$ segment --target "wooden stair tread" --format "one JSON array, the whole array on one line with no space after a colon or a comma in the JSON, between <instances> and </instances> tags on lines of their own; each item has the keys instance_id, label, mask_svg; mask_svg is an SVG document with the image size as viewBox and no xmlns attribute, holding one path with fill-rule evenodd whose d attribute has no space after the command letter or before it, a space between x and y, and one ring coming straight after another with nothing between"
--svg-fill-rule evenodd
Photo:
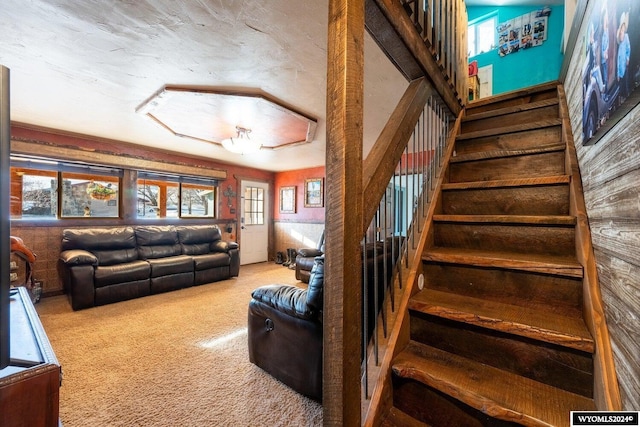
<instances>
[{"instance_id":1,"label":"wooden stair tread","mask_svg":"<svg viewBox=\"0 0 640 427\"><path fill-rule=\"evenodd\" d=\"M595 405L592 399L575 394L523 377L494 368L438 349L411 341L407 346L394 360L392 369L396 375L418 381L457 399L474 408L495 418L533 426L549 426L568 425L570 410L595 410Z\"/></svg>"},{"instance_id":2,"label":"wooden stair tread","mask_svg":"<svg viewBox=\"0 0 640 427\"><path fill-rule=\"evenodd\" d=\"M424 289L412 297L409 303L409 309L447 319L507 333L526 337L591 353L594 351L594 342L582 318L561 316L553 313L484 299L430 289Z\"/></svg>"},{"instance_id":3,"label":"wooden stair tread","mask_svg":"<svg viewBox=\"0 0 640 427\"><path fill-rule=\"evenodd\" d=\"M562 215L433 215L434 222L479 223L521 224L540 225L559 225L572 226L576 224L576 219L574 216Z\"/></svg>"},{"instance_id":4,"label":"wooden stair tread","mask_svg":"<svg viewBox=\"0 0 640 427\"><path fill-rule=\"evenodd\" d=\"M562 124L562 119L558 118L559 119L550 119L537 121L524 124L515 125L479 131L464 133L457 136L456 139L458 141L498 135L518 132L542 128L544 127L559 126Z\"/></svg>"},{"instance_id":5,"label":"wooden stair tread","mask_svg":"<svg viewBox=\"0 0 640 427\"><path fill-rule=\"evenodd\" d=\"M516 90L478 99L471 102L467 105L467 110L473 110L473 108L516 98L529 97L538 93L552 90L556 90L559 83L557 82L546 82L533 86Z\"/></svg>"},{"instance_id":6,"label":"wooden stair tread","mask_svg":"<svg viewBox=\"0 0 640 427\"><path fill-rule=\"evenodd\" d=\"M562 142L539 147L519 150L503 150L481 151L467 154L452 156L449 163L459 163L473 161L512 157L547 153L560 151L564 151L565 146Z\"/></svg>"},{"instance_id":7,"label":"wooden stair tread","mask_svg":"<svg viewBox=\"0 0 640 427\"><path fill-rule=\"evenodd\" d=\"M502 188L515 187L536 186L549 185L566 184L570 183L570 175L560 175L556 176L531 178L502 180L482 181L478 181L454 183L446 183L442 184L442 191L451 190L479 189L492 188Z\"/></svg>"},{"instance_id":8,"label":"wooden stair tread","mask_svg":"<svg viewBox=\"0 0 640 427\"><path fill-rule=\"evenodd\" d=\"M482 267L492 267L530 271L582 278L583 274L583 268L574 257L565 257L537 254L523 254L510 252L488 251L473 249L438 247L433 247L425 250L422 257L423 261L441 262L457 264L464 264Z\"/></svg>"},{"instance_id":9,"label":"wooden stair tread","mask_svg":"<svg viewBox=\"0 0 640 427\"><path fill-rule=\"evenodd\" d=\"M559 101L556 97L555 98L537 101L519 105L506 107L474 114L464 116L462 120L465 123L503 115L507 115L509 114L532 110L549 106L557 105Z\"/></svg>"},{"instance_id":10,"label":"wooden stair tread","mask_svg":"<svg viewBox=\"0 0 640 427\"><path fill-rule=\"evenodd\" d=\"M428 425L412 417L401 410L395 407L391 407L388 412L381 424L381 427L428 427Z\"/></svg>"}]
</instances>

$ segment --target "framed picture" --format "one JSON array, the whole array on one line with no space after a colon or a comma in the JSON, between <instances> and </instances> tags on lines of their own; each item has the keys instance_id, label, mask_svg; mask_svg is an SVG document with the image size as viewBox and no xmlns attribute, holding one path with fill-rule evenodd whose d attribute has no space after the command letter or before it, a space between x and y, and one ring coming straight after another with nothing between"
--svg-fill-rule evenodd
<instances>
[{"instance_id":1,"label":"framed picture","mask_svg":"<svg viewBox=\"0 0 640 427\"><path fill-rule=\"evenodd\" d=\"M306 207L323 207L323 178L314 178L305 180L304 205Z\"/></svg>"},{"instance_id":2,"label":"framed picture","mask_svg":"<svg viewBox=\"0 0 640 427\"><path fill-rule=\"evenodd\" d=\"M286 187L280 187L280 206L279 213L296 213L296 186L288 186Z\"/></svg>"},{"instance_id":3,"label":"framed picture","mask_svg":"<svg viewBox=\"0 0 640 427\"><path fill-rule=\"evenodd\" d=\"M583 103L583 145L593 145L599 140L632 109L640 102L640 27L631 24L640 20L640 2L632 0L594 0L590 15L585 17L586 30L583 52L585 53L582 71Z\"/></svg>"}]
</instances>

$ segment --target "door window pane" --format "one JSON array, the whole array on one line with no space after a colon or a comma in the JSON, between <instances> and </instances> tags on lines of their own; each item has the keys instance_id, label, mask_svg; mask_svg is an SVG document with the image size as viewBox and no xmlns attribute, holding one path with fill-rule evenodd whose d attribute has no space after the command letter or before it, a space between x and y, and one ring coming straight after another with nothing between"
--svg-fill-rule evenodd
<instances>
[{"instance_id":1,"label":"door window pane","mask_svg":"<svg viewBox=\"0 0 640 427\"><path fill-rule=\"evenodd\" d=\"M264 197L264 189L257 187L246 187L244 197L244 225L264 225L264 206L265 202Z\"/></svg>"}]
</instances>

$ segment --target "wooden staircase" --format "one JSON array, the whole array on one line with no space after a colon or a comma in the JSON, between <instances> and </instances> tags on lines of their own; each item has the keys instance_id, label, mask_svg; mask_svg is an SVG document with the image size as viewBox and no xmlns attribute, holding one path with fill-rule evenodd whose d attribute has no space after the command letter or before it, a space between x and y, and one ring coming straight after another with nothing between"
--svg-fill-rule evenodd
<instances>
[{"instance_id":1,"label":"wooden staircase","mask_svg":"<svg viewBox=\"0 0 640 427\"><path fill-rule=\"evenodd\" d=\"M557 85L543 85L533 89L474 103L468 107L439 191L436 195L434 213L428 225L420 272L424 275L423 288L415 288L408 302L407 339L391 361L392 404L380 424L388 426L505 426L520 425L543 426L569 426L571 410L594 410L594 360L595 344L583 317L583 268L576 254L576 216L571 214L570 191L572 176L566 157L572 153L564 138Z\"/></svg>"}]
</instances>

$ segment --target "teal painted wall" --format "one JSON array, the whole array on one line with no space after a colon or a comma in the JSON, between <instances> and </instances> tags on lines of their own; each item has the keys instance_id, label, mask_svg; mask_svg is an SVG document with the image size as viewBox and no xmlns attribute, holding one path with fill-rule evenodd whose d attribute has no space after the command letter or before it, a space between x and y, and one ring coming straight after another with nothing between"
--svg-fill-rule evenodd
<instances>
[{"instance_id":1,"label":"teal painted wall","mask_svg":"<svg viewBox=\"0 0 640 427\"><path fill-rule=\"evenodd\" d=\"M552 11L548 19L548 30L547 39L542 45L523 50L500 57L497 48L487 53L483 53L469 58L469 62L477 59L479 67L493 64L493 94L495 95L551 81L558 79L563 57L561 50L561 44L564 22L564 6L551 6ZM497 11L499 24L538 9L542 9L544 5L539 6L497 7L484 6L467 7L469 21Z\"/></svg>"}]
</instances>

